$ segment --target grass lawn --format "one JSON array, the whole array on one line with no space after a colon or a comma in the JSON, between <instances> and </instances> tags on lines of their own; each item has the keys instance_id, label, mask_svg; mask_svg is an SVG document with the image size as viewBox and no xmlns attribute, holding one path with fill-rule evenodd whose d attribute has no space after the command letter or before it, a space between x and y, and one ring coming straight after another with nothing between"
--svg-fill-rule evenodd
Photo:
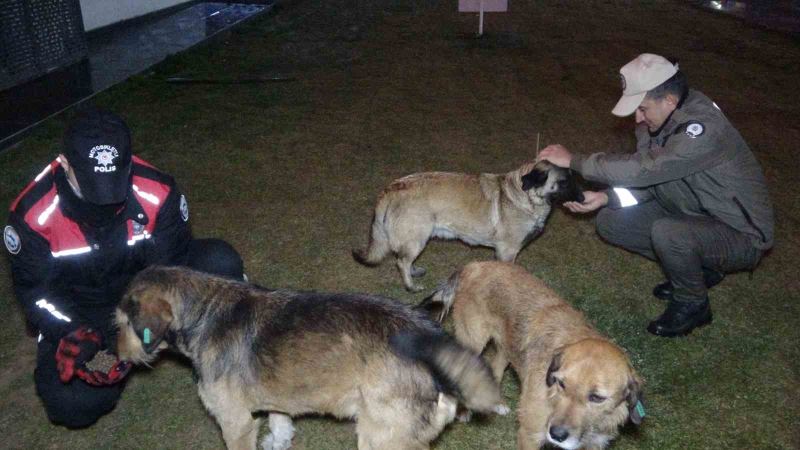
<instances>
[{"instance_id":1,"label":"grass lawn","mask_svg":"<svg viewBox=\"0 0 800 450\"><path fill-rule=\"evenodd\" d=\"M711 292L715 322L682 339L660 339L643 329L664 307L649 292L662 277L657 265L599 241L591 217L571 215L562 209L553 213L543 234L522 252L517 261L582 310L597 327L627 349L644 380L648 416L640 428L625 428L612 447L618 449L781 449L800 448L800 278L796 264L800 246L800 203L797 155L800 138L800 47L797 40L677 1L630 1L510 2L509 14L486 14L485 37L476 40L477 16L456 13L456 2L378 0L370 1L282 0L274 10L98 95L93 101L124 116L133 131L135 152L174 176L188 196L195 236L226 238L242 252L250 279L267 286L335 291L373 292L414 304L424 296L405 293L392 263L371 270L352 261L350 250L366 243L373 205L380 190L392 179L417 171L505 172L534 157L536 144L561 143L578 152L633 151L633 118L618 119L609 113L620 93L618 68L643 51L677 57L691 84L715 100L749 143L764 167L776 212L776 245L753 274L733 274ZM90 428L73 432L50 425L33 388L35 340L25 335L22 315L13 296L7 258L0 259L0 377L0 431L5 449L208 449L224 447L219 430L200 403L186 362L172 356L133 374L118 408ZM27 140L0 154L0 204L6 205L56 154L69 112L44 123ZM436 449L515 449L516 422L513 415L449 426L434 445ZM354 424L320 416L298 419L294 449L355 448ZM418 261L429 270L422 282L428 289L470 260L492 258L492 251L451 242L433 242ZM272 76L291 77L293 81L257 84L171 84L164 81L172 76L234 79ZM515 408L520 388L509 370L502 386L507 400Z\"/></svg>"}]
</instances>

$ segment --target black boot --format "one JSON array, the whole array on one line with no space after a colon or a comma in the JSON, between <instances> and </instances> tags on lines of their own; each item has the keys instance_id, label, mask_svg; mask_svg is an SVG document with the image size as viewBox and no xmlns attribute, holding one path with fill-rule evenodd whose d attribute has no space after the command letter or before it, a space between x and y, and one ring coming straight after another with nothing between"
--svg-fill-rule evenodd
<instances>
[{"instance_id":1,"label":"black boot","mask_svg":"<svg viewBox=\"0 0 800 450\"><path fill-rule=\"evenodd\" d=\"M655 335L665 337L674 337L687 335L694 329L712 322L713 317L708 299L707 297L703 302L696 303L692 302L682 302L670 301L664 313L648 325L647 331Z\"/></svg>"},{"instance_id":2,"label":"black boot","mask_svg":"<svg viewBox=\"0 0 800 450\"><path fill-rule=\"evenodd\" d=\"M672 300L674 291L674 285L668 280L655 286L653 290L653 295L658 298L664 300ZM709 289L717 285L724 279L725 275L724 273L718 272L712 269L702 268L704 281L707 289Z\"/></svg>"}]
</instances>

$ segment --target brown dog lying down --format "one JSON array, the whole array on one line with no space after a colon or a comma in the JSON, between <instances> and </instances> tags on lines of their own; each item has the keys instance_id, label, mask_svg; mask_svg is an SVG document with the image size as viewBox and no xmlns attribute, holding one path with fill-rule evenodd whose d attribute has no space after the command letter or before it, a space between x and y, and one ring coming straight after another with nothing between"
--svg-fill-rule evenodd
<instances>
[{"instance_id":1,"label":"brown dog lying down","mask_svg":"<svg viewBox=\"0 0 800 450\"><path fill-rule=\"evenodd\" d=\"M289 449L294 431L290 416L319 412L357 421L358 449L425 449L454 417L457 399L480 411L505 414L509 410L501 401L499 389L483 359L445 334L434 320L398 302L372 295L316 293L266 289L177 267L151 267L137 274L117 310L116 319L119 329L118 348L119 358L137 363L151 363L161 350L169 347L188 357L199 376L198 387L200 398L221 427L227 449L255 449L259 424L251 413L268 410L271 432L262 445L267 450Z\"/></svg>"},{"instance_id":2,"label":"brown dog lying down","mask_svg":"<svg viewBox=\"0 0 800 450\"><path fill-rule=\"evenodd\" d=\"M485 173L478 175L443 172L416 173L394 181L381 193L376 206L367 250L353 250L355 259L365 265L377 265L390 253L396 254L398 267L406 288L411 291L420 291L411 278L424 275L425 269L412 265L431 238L458 239L468 244L495 248L497 260L513 262L521 249L540 233L551 210L551 203L557 201L583 201L583 195L570 171L553 165L545 160L535 164L528 163L513 171L502 174Z\"/></svg>"},{"instance_id":3,"label":"brown dog lying down","mask_svg":"<svg viewBox=\"0 0 800 450\"><path fill-rule=\"evenodd\" d=\"M489 362L495 377L499 382L509 362L523 384L518 413L519 422L518 449L538 449L548 442L564 449L590 448L601 449L617 435L617 428L629 418L638 425L645 414L640 399L642 381L633 368L624 351L589 325L582 314L568 304L542 282L517 265L501 262L473 262L457 272L438 290L420 304L420 308L432 310L440 306L440 321L450 311L453 317L456 339L476 352L482 352L490 341L494 343L495 351Z\"/></svg>"}]
</instances>

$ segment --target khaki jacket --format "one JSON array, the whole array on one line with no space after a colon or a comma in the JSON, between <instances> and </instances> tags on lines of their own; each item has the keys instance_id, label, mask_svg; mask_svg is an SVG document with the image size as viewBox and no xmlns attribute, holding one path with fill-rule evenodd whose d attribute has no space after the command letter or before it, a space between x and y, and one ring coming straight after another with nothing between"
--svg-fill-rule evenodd
<instances>
[{"instance_id":1,"label":"khaki jacket","mask_svg":"<svg viewBox=\"0 0 800 450\"><path fill-rule=\"evenodd\" d=\"M774 215L762 169L746 142L721 111L707 96L691 89L688 95L667 120L657 135L652 137L644 123L636 127L637 149L633 154L596 153L585 157L574 156L570 167L580 172L585 179L617 187L628 188L638 202L656 200L666 209L677 214L710 216L752 237L754 246L761 249L769 249L773 244ZM619 199L610 189L609 207L620 207Z\"/></svg>"}]
</instances>

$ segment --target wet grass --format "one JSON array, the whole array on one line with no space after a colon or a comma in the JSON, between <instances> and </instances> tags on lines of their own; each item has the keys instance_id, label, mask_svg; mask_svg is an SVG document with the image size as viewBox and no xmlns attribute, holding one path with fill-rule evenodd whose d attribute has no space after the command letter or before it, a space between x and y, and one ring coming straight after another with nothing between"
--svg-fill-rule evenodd
<instances>
[{"instance_id":1,"label":"wet grass","mask_svg":"<svg viewBox=\"0 0 800 450\"><path fill-rule=\"evenodd\" d=\"M543 144L559 142L579 152L633 149L632 122L608 113L619 95L618 67L644 51L677 57L693 85L716 100L752 146L768 177L777 217L776 246L753 275L733 274L711 292L715 322L684 339L668 340L648 336L643 326L664 307L648 293L661 278L657 265L601 243L594 233L591 217L576 217L559 210L551 216L544 234L520 254L519 262L588 314L597 326L627 349L644 378L649 417L640 429L626 428L613 448L800 448L800 363L799 339L800 287L794 263L800 247L800 206L796 155L800 134L800 110L797 99L800 48L795 40L673 1L513 2L509 14L487 14L484 37L476 40L477 17L456 13L453 2L281 1L274 14L257 18L98 96L95 102L123 114L133 130L136 152L176 177L189 198L195 236L222 236L240 249L252 280L267 286L378 293L414 303L422 297L405 293L391 263L370 270L351 260L350 248L365 244L375 196L392 179L416 171L501 172L534 156L537 133ZM88 430L68 431L50 425L35 395L32 380L34 341L25 335L22 317L13 297L7 260L0 258L0 314L6 318L0 330L0 426L4 448L222 448L221 435L199 401L186 363L177 358L166 358L153 369L135 372L117 409ZM0 154L0 203L5 204L56 154L68 113L46 122L21 144ZM436 449L515 449L515 416L451 425L436 443ZM354 425L327 418L302 418L294 444L297 449L355 448ZM429 271L423 282L429 288L469 260L491 258L491 251L435 241L419 260ZM280 76L294 81L254 84L169 84L164 79L174 76L227 79ZM520 386L509 372L502 386L508 402L515 407Z\"/></svg>"}]
</instances>

